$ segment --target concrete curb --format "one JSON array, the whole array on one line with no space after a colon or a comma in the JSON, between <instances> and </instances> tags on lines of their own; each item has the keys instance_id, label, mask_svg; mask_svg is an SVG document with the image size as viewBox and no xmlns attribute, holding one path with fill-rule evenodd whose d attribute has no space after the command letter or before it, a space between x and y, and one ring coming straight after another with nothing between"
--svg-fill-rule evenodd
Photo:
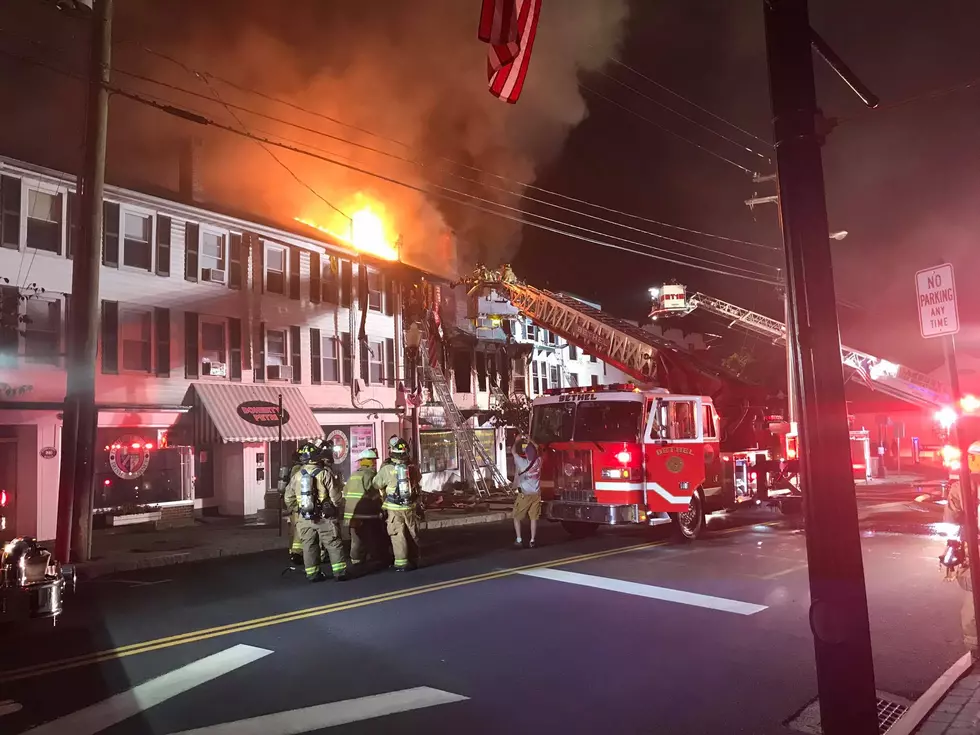
<instances>
[{"instance_id":1,"label":"concrete curb","mask_svg":"<svg viewBox=\"0 0 980 735\"><path fill-rule=\"evenodd\" d=\"M128 557L89 562L77 565L79 579L88 580L120 572L168 566L287 549L290 543L290 537L288 531L281 536L257 537L227 548L223 547L205 546L181 551L141 554L132 554ZM509 516L509 511L500 511L480 514L437 519L422 523L422 530L433 530L472 525L494 523L506 520Z\"/></svg>"},{"instance_id":2,"label":"concrete curb","mask_svg":"<svg viewBox=\"0 0 980 735\"><path fill-rule=\"evenodd\" d=\"M966 672L970 667L972 662L970 653L963 656L958 660L932 684L929 688L888 731L889 735L910 735L915 732L936 706Z\"/></svg>"}]
</instances>

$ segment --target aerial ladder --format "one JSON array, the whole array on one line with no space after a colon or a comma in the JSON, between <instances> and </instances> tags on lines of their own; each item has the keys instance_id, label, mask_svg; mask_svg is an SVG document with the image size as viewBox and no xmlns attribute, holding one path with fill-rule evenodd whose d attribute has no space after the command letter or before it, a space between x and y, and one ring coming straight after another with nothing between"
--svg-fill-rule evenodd
<instances>
[{"instance_id":1,"label":"aerial ladder","mask_svg":"<svg viewBox=\"0 0 980 735\"><path fill-rule=\"evenodd\" d=\"M507 479L500 471L491 453L485 448L473 429L462 415L453 399L452 391L438 361L430 354L428 325L423 321L421 330L420 357L425 377L431 385L434 397L442 406L448 427L456 439L458 451L470 474L479 496L486 498L507 491L510 485Z\"/></svg>"},{"instance_id":2,"label":"aerial ladder","mask_svg":"<svg viewBox=\"0 0 980 735\"><path fill-rule=\"evenodd\" d=\"M939 409L950 404L950 396L942 384L925 374L855 349L841 345L841 363L855 373L863 383L873 390L922 408ZM786 327L783 322L701 293L695 293L687 297L685 308L679 313L689 313L698 308L729 320L729 327L737 326L747 331L770 339L776 344L786 344Z\"/></svg>"}]
</instances>

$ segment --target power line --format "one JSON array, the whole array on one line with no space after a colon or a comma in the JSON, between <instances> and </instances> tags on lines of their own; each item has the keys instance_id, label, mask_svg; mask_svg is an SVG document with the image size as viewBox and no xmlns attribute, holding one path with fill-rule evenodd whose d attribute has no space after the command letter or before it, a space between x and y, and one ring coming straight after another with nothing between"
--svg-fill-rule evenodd
<instances>
[{"instance_id":1,"label":"power line","mask_svg":"<svg viewBox=\"0 0 980 735\"><path fill-rule=\"evenodd\" d=\"M580 82L580 88L601 99L631 114L666 133L742 171L750 176L757 173L714 151L693 141L658 123L627 106L610 98L603 94Z\"/></svg>"},{"instance_id":2,"label":"power line","mask_svg":"<svg viewBox=\"0 0 980 735\"><path fill-rule=\"evenodd\" d=\"M856 115L837 119L838 124L856 121L866 120L879 115L883 112L924 101L935 99L951 94L980 86L980 76L968 81L942 88L935 89L905 98L889 104L880 105L873 110L869 110Z\"/></svg>"},{"instance_id":3,"label":"power line","mask_svg":"<svg viewBox=\"0 0 980 735\"><path fill-rule=\"evenodd\" d=\"M757 141L771 147L771 143L741 127L727 119L713 112L698 104L649 76L620 60L610 56L609 60L629 71L665 92L683 101L696 109L720 122Z\"/></svg>"},{"instance_id":4,"label":"power line","mask_svg":"<svg viewBox=\"0 0 980 735\"><path fill-rule=\"evenodd\" d=\"M767 156L756 151L752 148L729 137L657 100L652 96L617 78L600 70L599 74L604 77L652 103L705 131L733 145L746 152L756 156L771 164L771 159Z\"/></svg>"}]
</instances>

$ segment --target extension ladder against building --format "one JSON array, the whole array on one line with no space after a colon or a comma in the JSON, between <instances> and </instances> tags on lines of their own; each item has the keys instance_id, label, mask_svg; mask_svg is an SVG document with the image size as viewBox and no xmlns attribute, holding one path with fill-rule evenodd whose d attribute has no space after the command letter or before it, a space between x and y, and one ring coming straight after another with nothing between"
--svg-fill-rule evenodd
<instances>
[{"instance_id":1,"label":"extension ladder against building","mask_svg":"<svg viewBox=\"0 0 980 735\"><path fill-rule=\"evenodd\" d=\"M426 326L422 331L422 339L420 345L420 355L425 376L432 385L434 396L443 408L447 423L456 440L458 450L472 477L473 482L480 496L488 497L507 490L510 486L508 480L500 471L492 456L483 445L472 428L467 423L455 403L447 380L441 369L430 358L428 343L428 330Z\"/></svg>"}]
</instances>

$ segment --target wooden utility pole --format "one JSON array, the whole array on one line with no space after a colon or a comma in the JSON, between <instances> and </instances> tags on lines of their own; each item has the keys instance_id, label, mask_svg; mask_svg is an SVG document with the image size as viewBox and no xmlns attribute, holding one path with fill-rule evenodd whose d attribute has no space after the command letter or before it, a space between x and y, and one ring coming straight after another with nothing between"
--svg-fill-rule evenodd
<instances>
[{"instance_id":1,"label":"wooden utility pole","mask_svg":"<svg viewBox=\"0 0 980 735\"><path fill-rule=\"evenodd\" d=\"M821 155L820 114L816 101L807 0L763 0L770 89L777 157L778 199L787 266L787 286L790 305L786 339L793 342L795 384L798 389L801 460L811 601L810 623L813 634L822 730L827 735L876 735L879 731L867 601L850 454L847 417Z\"/></svg>"},{"instance_id":2,"label":"wooden utility pole","mask_svg":"<svg viewBox=\"0 0 980 735\"><path fill-rule=\"evenodd\" d=\"M65 398L58 506L56 553L60 561L85 561L90 557L95 449L98 414L95 404L95 380L100 317L99 286L103 232L103 198L105 174L113 0L94 0L93 5L83 171L80 180L80 243L73 254L72 297L69 319L67 359L67 394Z\"/></svg>"}]
</instances>

